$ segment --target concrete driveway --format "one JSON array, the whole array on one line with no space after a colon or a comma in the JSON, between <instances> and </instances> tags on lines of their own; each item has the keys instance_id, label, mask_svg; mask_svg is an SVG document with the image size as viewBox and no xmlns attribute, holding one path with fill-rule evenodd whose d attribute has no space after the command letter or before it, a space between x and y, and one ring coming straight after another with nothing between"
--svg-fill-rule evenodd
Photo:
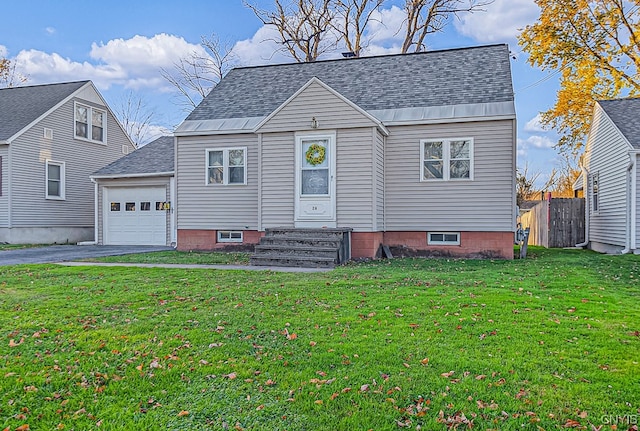
<instances>
[{"instance_id":1,"label":"concrete driveway","mask_svg":"<svg viewBox=\"0 0 640 431\"><path fill-rule=\"evenodd\" d=\"M173 247L159 246L105 246L89 245L85 246L69 245L57 245L53 246L40 247L6 250L0 251L0 266L21 264L52 263L71 261L88 258L160 251L173 250Z\"/></svg>"}]
</instances>

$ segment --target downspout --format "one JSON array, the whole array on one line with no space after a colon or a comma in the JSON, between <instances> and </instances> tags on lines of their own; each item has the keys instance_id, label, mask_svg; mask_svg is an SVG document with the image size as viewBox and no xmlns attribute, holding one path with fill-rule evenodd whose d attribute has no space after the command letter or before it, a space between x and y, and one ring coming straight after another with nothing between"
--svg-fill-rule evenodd
<instances>
[{"instance_id":1,"label":"downspout","mask_svg":"<svg viewBox=\"0 0 640 431\"><path fill-rule=\"evenodd\" d=\"M626 180L626 204L625 221L627 225L625 231L626 238L625 239L625 248L619 254L628 254L636 247L633 246L635 229L633 225L632 219L634 219L632 211L636 205L632 205L632 200L634 193L632 189L634 189L633 185L634 181L632 176L635 171L635 152L630 151L629 153L630 161L626 171L627 171Z\"/></svg>"},{"instance_id":2,"label":"downspout","mask_svg":"<svg viewBox=\"0 0 640 431\"><path fill-rule=\"evenodd\" d=\"M630 213L631 231L631 248L635 254L638 252L637 245L637 213L638 209L637 204L637 159L640 152L636 150L630 154L633 162L633 166L631 172L631 191L630 189L631 197Z\"/></svg>"},{"instance_id":3,"label":"downspout","mask_svg":"<svg viewBox=\"0 0 640 431\"><path fill-rule=\"evenodd\" d=\"M585 200L585 241L581 243L575 245L575 247L584 247L588 246L589 242L590 210L589 185L589 181L588 172L586 168L581 161L581 173L583 180L583 192Z\"/></svg>"}]
</instances>

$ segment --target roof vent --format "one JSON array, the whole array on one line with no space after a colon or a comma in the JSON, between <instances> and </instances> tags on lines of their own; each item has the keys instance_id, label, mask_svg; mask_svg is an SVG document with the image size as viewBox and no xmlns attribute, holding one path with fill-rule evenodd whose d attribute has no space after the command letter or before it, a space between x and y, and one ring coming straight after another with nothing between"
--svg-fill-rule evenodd
<instances>
[{"instance_id":1,"label":"roof vent","mask_svg":"<svg viewBox=\"0 0 640 431\"><path fill-rule=\"evenodd\" d=\"M126 155L129 154L129 146L127 145L122 145L122 153Z\"/></svg>"},{"instance_id":2,"label":"roof vent","mask_svg":"<svg viewBox=\"0 0 640 431\"><path fill-rule=\"evenodd\" d=\"M356 54L354 52L350 51L351 52L343 52L342 55L345 58L351 58L356 57Z\"/></svg>"},{"instance_id":3,"label":"roof vent","mask_svg":"<svg viewBox=\"0 0 640 431\"><path fill-rule=\"evenodd\" d=\"M53 129L44 127L43 135L44 139L51 140L53 139Z\"/></svg>"}]
</instances>

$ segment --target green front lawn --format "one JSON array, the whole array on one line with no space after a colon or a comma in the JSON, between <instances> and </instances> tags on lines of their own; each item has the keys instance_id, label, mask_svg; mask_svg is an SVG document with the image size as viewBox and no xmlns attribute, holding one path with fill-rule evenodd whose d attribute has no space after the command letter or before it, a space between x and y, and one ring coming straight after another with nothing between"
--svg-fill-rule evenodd
<instances>
[{"instance_id":1,"label":"green front lawn","mask_svg":"<svg viewBox=\"0 0 640 431\"><path fill-rule=\"evenodd\" d=\"M493 429L500 430L601 429L627 429L639 419L640 411L640 258L636 256L606 256L584 251L542 250L530 247L528 260L490 261L410 259L351 264L328 273L296 274L255 271L158 269L154 268L27 266L0 267L0 429L17 430L227 430L304 430Z\"/></svg>"}]
</instances>

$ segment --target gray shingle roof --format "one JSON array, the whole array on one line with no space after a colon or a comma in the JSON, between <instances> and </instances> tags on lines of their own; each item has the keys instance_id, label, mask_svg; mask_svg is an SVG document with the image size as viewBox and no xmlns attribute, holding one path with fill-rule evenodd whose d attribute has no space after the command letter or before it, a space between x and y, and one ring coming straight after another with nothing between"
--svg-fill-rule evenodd
<instances>
[{"instance_id":1,"label":"gray shingle roof","mask_svg":"<svg viewBox=\"0 0 640 431\"><path fill-rule=\"evenodd\" d=\"M411 54L370 57L242 68L233 69L225 77L187 118L187 121L267 116L284 102L314 76L322 81L365 110L395 109L495 102L509 102L514 100L511 78L508 45L495 45Z\"/></svg>"},{"instance_id":2,"label":"gray shingle roof","mask_svg":"<svg viewBox=\"0 0 640 431\"><path fill-rule=\"evenodd\" d=\"M607 114L634 148L640 149L640 98L628 98L624 99L620 99L597 101Z\"/></svg>"},{"instance_id":3,"label":"gray shingle roof","mask_svg":"<svg viewBox=\"0 0 640 431\"><path fill-rule=\"evenodd\" d=\"M0 141L7 140L52 108L58 103L89 82L90 81L79 81L75 82L30 86L16 87L0 89Z\"/></svg>"},{"instance_id":4,"label":"gray shingle roof","mask_svg":"<svg viewBox=\"0 0 640 431\"><path fill-rule=\"evenodd\" d=\"M174 171L174 140L173 136L163 136L106 166L92 174L92 176L99 177L125 177L129 175L140 175L165 173Z\"/></svg>"}]
</instances>

